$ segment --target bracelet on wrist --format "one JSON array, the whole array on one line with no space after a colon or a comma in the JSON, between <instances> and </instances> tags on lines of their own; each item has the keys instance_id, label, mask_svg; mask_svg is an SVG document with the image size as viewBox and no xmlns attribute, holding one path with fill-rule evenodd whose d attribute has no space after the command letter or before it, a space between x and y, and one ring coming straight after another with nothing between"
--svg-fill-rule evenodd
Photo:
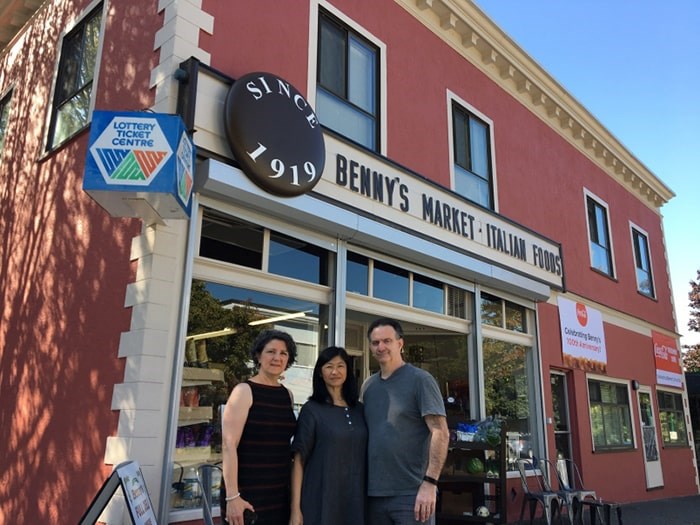
<instances>
[{"instance_id":1,"label":"bracelet on wrist","mask_svg":"<svg viewBox=\"0 0 700 525\"><path fill-rule=\"evenodd\" d=\"M438 480L432 477L425 475L424 477L423 475L423 480L429 483L434 485L438 485Z\"/></svg>"},{"instance_id":2,"label":"bracelet on wrist","mask_svg":"<svg viewBox=\"0 0 700 525\"><path fill-rule=\"evenodd\" d=\"M234 495L229 497L226 497L225 500L227 502L232 501L241 496L240 492L239 492Z\"/></svg>"}]
</instances>

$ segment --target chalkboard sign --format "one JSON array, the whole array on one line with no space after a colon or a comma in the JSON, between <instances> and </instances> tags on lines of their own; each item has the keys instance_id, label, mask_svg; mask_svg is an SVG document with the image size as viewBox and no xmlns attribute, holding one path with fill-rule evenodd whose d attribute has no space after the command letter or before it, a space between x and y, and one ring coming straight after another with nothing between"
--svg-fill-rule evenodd
<instances>
[{"instance_id":1,"label":"chalkboard sign","mask_svg":"<svg viewBox=\"0 0 700 525\"><path fill-rule=\"evenodd\" d=\"M133 525L158 525L143 475L137 461L127 461L118 465L110 476L103 484L80 521L78 525L94 525L113 496L117 488L121 487L123 491Z\"/></svg>"}]
</instances>

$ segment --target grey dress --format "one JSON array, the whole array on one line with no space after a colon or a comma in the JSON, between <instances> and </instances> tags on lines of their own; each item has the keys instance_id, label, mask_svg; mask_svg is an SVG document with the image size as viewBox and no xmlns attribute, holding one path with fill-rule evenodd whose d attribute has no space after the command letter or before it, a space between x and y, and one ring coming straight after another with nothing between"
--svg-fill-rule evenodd
<instances>
[{"instance_id":1,"label":"grey dress","mask_svg":"<svg viewBox=\"0 0 700 525\"><path fill-rule=\"evenodd\" d=\"M304 472L301 497L301 508L305 525L363 525L365 521L367 429L364 418L362 405L345 408L310 400L302 408L298 419L297 428L292 447L294 453L299 452L304 462Z\"/></svg>"}]
</instances>

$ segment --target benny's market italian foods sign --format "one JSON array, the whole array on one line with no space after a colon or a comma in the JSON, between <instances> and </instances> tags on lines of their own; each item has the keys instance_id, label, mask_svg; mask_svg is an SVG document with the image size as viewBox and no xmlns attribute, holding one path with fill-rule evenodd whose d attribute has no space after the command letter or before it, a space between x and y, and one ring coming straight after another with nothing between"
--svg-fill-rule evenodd
<instances>
[{"instance_id":1,"label":"benny's market italian foods sign","mask_svg":"<svg viewBox=\"0 0 700 525\"><path fill-rule=\"evenodd\" d=\"M493 261L562 290L564 273L560 245L504 218L493 212L475 205L458 195L383 158L353 147L331 134L325 134L326 160L323 176L314 191L406 228L419 232L441 242L463 249L487 261Z\"/></svg>"}]
</instances>

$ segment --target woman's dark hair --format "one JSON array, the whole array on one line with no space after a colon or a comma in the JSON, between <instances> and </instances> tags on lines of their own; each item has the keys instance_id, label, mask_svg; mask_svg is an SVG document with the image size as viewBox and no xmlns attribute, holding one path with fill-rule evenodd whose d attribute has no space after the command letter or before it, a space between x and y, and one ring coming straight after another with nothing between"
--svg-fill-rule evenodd
<instances>
[{"instance_id":1,"label":"woman's dark hair","mask_svg":"<svg viewBox=\"0 0 700 525\"><path fill-rule=\"evenodd\" d=\"M271 329L262 331L257 337L253 343L250 352L251 357L256 367L259 366L259 357L265 346L272 340L279 340L285 343L289 356L287 367L288 369L295 361L297 351L295 342L289 334L280 330Z\"/></svg>"},{"instance_id":2,"label":"woman's dark hair","mask_svg":"<svg viewBox=\"0 0 700 525\"><path fill-rule=\"evenodd\" d=\"M315 365L313 373L313 387L312 394L308 399L321 403L332 403L332 399L322 376L322 369L324 365L339 355L346 364L347 371L347 375L342 387L342 394L343 398L348 405L352 407L357 404L359 396L355 377L352 372L352 365L351 358L344 348L335 346L331 346L321 351Z\"/></svg>"},{"instance_id":3,"label":"woman's dark hair","mask_svg":"<svg viewBox=\"0 0 700 525\"><path fill-rule=\"evenodd\" d=\"M403 330L401 324L397 320L390 318L378 318L370 324L367 331L367 336L370 340L372 331L376 328L380 326L391 326L395 330L397 338L404 338Z\"/></svg>"}]
</instances>

